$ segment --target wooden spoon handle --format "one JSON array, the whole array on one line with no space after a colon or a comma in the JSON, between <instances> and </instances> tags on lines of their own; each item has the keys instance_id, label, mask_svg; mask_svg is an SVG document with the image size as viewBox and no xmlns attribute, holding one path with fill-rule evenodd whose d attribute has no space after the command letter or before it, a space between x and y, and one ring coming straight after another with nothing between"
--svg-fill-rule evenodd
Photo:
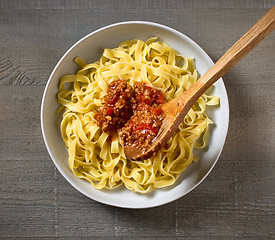
<instances>
[{"instance_id":1,"label":"wooden spoon handle","mask_svg":"<svg viewBox=\"0 0 275 240\"><path fill-rule=\"evenodd\" d=\"M215 65L214 65L187 91L185 95L179 96L176 102L180 103L181 105L186 103L188 100L188 105L192 106L203 93L213 84L221 77L226 73L234 66L248 53L258 44L270 33L275 29L275 6L270 10L242 37L217 61Z\"/></svg>"}]
</instances>

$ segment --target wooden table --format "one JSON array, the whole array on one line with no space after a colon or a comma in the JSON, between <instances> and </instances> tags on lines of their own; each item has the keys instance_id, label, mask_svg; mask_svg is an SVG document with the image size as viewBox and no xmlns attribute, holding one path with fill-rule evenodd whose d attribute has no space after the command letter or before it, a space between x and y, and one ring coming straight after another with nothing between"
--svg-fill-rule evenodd
<instances>
[{"instance_id":1,"label":"wooden table","mask_svg":"<svg viewBox=\"0 0 275 240\"><path fill-rule=\"evenodd\" d=\"M275 236L275 96L275 31L271 34L224 77L230 103L230 123L228 135L223 151L217 164L206 180L190 193L178 200L160 207L139 210L118 208L101 204L86 197L75 190L56 169L47 152L42 136L40 124L40 109L42 94L50 74L57 62L72 44L90 32L112 23L128 20L144 20L156 22L172 27L187 35L199 44L209 55L215 61L275 4L273 0L216 0L212 1L196 0L187 1L173 0L116 0L66 0L46 1L32 0L0 0L0 7L0 179L0 239L16 238L21 239L159 239L269 239Z\"/></svg>"}]
</instances>

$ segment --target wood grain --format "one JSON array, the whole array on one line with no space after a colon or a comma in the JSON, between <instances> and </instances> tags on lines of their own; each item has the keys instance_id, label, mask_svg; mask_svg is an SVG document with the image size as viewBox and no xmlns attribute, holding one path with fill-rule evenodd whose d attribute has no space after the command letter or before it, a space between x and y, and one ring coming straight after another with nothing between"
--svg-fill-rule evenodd
<instances>
[{"instance_id":1,"label":"wood grain","mask_svg":"<svg viewBox=\"0 0 275 240\"><path fill-rule=\"evenodd\" d=\"M225 1L221 0L211 1L146 1L85 1L43 1L17 0L11 1L1 0L0 5L0 163L0 239L159 239L252 239L272 239L275 235L275 147L275 120L274 112L275 70L274 66L275 46L275 34L271 33L266 39L229 72L225 75L224 80L230 100L230 123L228 135L221 157L208 177L193 191L177 201L157 208L136 210L122 209L100 204L80 194L65 180L54 166L46 150L42 137L40 126L40 105L44 88L50 74L57 62L70 46L82 37L94 30L115 22L129 20L145 20L157 22L170 26L186 34L204 48L211 58L215 61L274 5L274 1Z\"/></svg>"},{"instance_id":2,"label":"wood grain","mask_svg":"<svg viewBox=\"0 0 275 240\"><path fill-rule=\"evenodd\" d=\"M240 1L232 0L223 1L217 0L208 1L202 0L193 0L185 1L171 0L173 1L165 0L121 0L94 0L90 1L76 0L54 0L56 1L48 0L12 0L14 1L6 0L1 0L1 8L4 9L105 9L103 10L110 9L175 9L243 9L271 9L274 5L274 0L261 0L263 1L255 0L244 0Z\"/></svg>"}]
</instances>

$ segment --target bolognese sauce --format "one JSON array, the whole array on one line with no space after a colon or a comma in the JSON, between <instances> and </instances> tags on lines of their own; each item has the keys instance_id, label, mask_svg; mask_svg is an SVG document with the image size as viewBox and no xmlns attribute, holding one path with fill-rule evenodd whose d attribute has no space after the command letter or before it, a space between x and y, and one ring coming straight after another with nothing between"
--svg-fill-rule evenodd
<instances>
[{"instance_id":1,"label":"bolognese sauce","mask_svg":"<svg viewBox=\"0 0 275 240\"><path fill-rule=\"evenodd\" d=\"M123 80L118 80L111 83L107 94L104 99L104 105L96 115L96 120L104 132L110 133L114 130L121 129L119 135L121 139L123 146L135 146L143 149L147 149L157 135L164 116L161 106L166 100L162 92L140 82L135 82L133 88Z\"/></svg>"},{"instance_id":2,"label":"bolognese sauce","mask_svg":"<svg viewBox=\"0 0 275 240\"><path fill-rule=\"evenodd\" d=\"M144 84L145 83L135 82L134 85L135 99L135 103L133 107L133 114L130 119L126 124L121 130L120 135L122 142L123 146L136 146L143 149L147 149L151 143L157 135L163 119L163 112L160 105L166 101L162 92Z\"/></svg>"},{"instance_id":3,"label":"bolognese sauce","mask_svg":"<svg viewBox=\"0 0 275 240\"><path fill-rule=\"evenodd\" d=\"M98 112L95 117L97 121L99 126L101 127L104 132L111 134L116 130L122 128L130 118L133 113L132 106L134 102L134 92L131 86L127 84L127 82L119 79L110 83L108 92L104 99L104 104L102 108Z\"/></svg>"}]
</instances>

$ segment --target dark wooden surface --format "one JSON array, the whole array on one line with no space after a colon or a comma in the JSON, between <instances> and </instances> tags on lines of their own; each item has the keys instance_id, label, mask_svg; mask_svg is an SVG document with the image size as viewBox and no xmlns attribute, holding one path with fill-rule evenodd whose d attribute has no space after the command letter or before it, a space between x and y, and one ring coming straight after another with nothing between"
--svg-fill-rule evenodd
<instances>
[{"instance_id":1,"label":"dark wooden surface","mask_svg":"<svg viewBox=\"0 0 275 240\"><path fill-rule=\"evenodd\" d=\"M56 63L69 47L82 37L94 30L112 23L128 20L146 20L161 23L179 30L190 37L205 49L211 58L215 61L262 16L275 4L273 0L250 0L238 1L216 0L212 1L196 0L189 1L171 0L120 0L116 1L106 0L66 0L46 1L34 0L0 0L0 239L17 238L22 239L158 239L270 239L275 236L275 80L275 31L271 34L224 77L230 103L230 123L228 135L222 154L217 164L205 181L189 194L178 200L169 204L151 209L137 210L122 209L104 205L87 198L78 192L65 180L54 166L46 150L42 137L40 125L40 107L43 91L48 78Z\"/></svg>"}]
</instances>

